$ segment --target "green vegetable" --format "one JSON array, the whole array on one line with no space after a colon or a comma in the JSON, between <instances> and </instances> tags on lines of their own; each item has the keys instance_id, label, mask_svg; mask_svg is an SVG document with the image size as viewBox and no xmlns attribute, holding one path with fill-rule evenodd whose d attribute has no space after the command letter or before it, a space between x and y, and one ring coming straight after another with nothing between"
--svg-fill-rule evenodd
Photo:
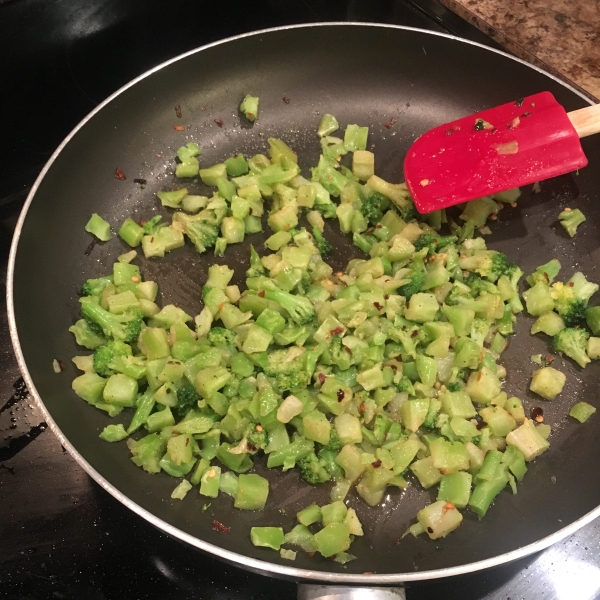
<instances>
[{"instance_id":1,"label":"green vegetable","mask_svg":"<svg viewBox=\"0 0 600 600\"><path fill-rule=\"evenodd\" d=\"M553 339L553 345L555 350L560 353L566 355L571 358L583 368L590 362L590 358L586 354L586 345L589 338L589 333L582 329L571 328L567 327L558 332Z\"/></svg>"},{"instance_id":2,"label":"green vegetable","mask_svg":"<svg viewBox=\"0 0 600 600\"><path fill-rule=\"evenodd\" d=\"M559 222L571 238L575 236L577 229L586 219L583 213L578 209L564 209L559 215Z\"/></svg>"},{"instance_id":3,"label":"green vegetable","mask_svg":"<svg viewBox=\"0 0 600 600\"><path fill-rule=\"evenodd\" d=\"M110 224L97 214L93 213L91 217L85 226L85 230L90 233L96 237L101 241L107 241L111 239Z\"/></svg>"},{"instance_id":4,"label":"green vegetable","mask_svg":"<svg viewBox=\"0 0 600 600\"><path fill-rule=\"evenodd\" d=\"M282 527L251 527L251 540L253 545L258 546L271 548L278 551L284 542L284 533Z\"/></svg>"},{"instance_id":5,"label":"green vegetable","mask_svg":"<svg viewBox=\"0 0 600 600\"><path fill-rule=\"evenodd\" d=\"M570 410L569 415L577 420L582 423L586 422L596 411L596 408L586 402L581 401L575 404Z\"/></svg>"},{"instance_id":6,"label":"green vegetable","mask_svg":"<svg viewBox=\"0 0 600 600\"><path fill-rule=\"evenodd\" d=\"M240 110L245 116L248 121L253 122L255 121L258 115L258 108L259 98L247 94L242 101L240 105Z\"/></svg>"},{"instance_id":7,"label":"green vegetable","mask_svg":"<svg viewBox=\"0 0 600 600\"><path fill-rule=\"evenodd\" d=\"M532 375L532 380L530 384L530 390L548 400L553 400L562 390L566 381L566 376L561 372L551 367L544 367L535 371Z\"/></svg>"}]
</instances>

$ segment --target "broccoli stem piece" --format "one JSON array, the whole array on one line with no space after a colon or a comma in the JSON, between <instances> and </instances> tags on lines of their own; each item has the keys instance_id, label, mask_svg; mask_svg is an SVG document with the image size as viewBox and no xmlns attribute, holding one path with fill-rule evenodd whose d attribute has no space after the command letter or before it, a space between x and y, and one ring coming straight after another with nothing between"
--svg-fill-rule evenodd
<instances>
[{"instance_id":1,"label":"broccoli stem piece","mask_svg":"<svg viewBox=\"0 0 600 600\"><path fill-rule=\"evenodd\" d=\"M91 217L85 226L85 230L93 235L97 238L102 241L107 241L111 239L110 224L97 214L93 213Z\"/></svg>"},{"instance_id":2,"label":"broccoli stem piece","mask_svg":"<svg viewBox=\"0 0 600 600\"><path fill-rule=\"evenodd\" d=\"M562 226L570 237L574 237L576 233L578 226L583 223L586 219L585 215L578 209L574 209L567 208L559 214L559 221Z\"/></svg>"},{"instance_id":3,"label":"broccoli stem piece","mask_svg":"<svg viewBox=\"0 0 600 600\"><path fill-rule=\"evenodd\" d=\"M258 115L258 111L259 97L255 97L247 94L242 101L240 105L240 111L244 114L248 121L253 123L256 119Z\"/></svg>"}]
</instances>

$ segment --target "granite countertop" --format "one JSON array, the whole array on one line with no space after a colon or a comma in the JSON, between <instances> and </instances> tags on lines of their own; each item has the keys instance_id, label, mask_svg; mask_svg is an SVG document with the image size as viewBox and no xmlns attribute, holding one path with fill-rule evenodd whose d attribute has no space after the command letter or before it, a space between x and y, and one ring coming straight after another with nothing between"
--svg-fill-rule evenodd
<instances>
[{"instance_id":1,"label":"granite countertop","mask_svg":"<svg viewBox=\"0 0 600 600\"><path fill-rule=\"evenodd\" d=\"M441 0L442 4L481 30L517 56L567 80L595 101L600 101L600 0L554 0L550 3L546 0Z\"/></svg>"}]
</instances>

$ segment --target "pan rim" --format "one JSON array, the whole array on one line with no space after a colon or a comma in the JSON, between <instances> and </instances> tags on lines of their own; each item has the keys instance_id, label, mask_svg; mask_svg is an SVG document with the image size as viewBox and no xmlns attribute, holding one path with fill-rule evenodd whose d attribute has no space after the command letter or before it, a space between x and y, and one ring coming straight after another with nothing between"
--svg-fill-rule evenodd
<instances>
[{"instance_id":1,"label":"pan rim","mask_svg":"<svg viewBox=\"0 0 600 600\"><path fill-rule=\"evenodd\" d=\"M240 553L229 551L195 537L157 517L127 497L96 471L80 454L64 435L49 413L32 380L21 348L17 329L13 294L14 290L14 274L17 252L22 229L29 209L37 191L49 169L67 144L97 113L128 89L152 74L180 60L204 50L237 40L286 30L317 27L369 27L411 31L446 38L478 47L503 56L522 64L552 79L577 95L590 105L594 104L586 95L554 75L506 52L449 34L411 27L387 24L336 21L291 25L263 29L230 37L204 45L170 59L148 70L121 87L102 102L78 123L51 155L33 184L19 216L11 244L8 263L6 297L10 338L19 367L28 388L52 432L85 472L106 491L133 512L164 532L201 550L243 568L271 575L275 575L303 582L316 581L331 584L374 584L389 585L455 576L482 570L516 560L540 551L571 535L600 515L600 505L577 520L554 533L535 542L495 557L458 566L426 571L389 574L350 574L295 568L252 558Z\"/></svg>"}]
</instances>

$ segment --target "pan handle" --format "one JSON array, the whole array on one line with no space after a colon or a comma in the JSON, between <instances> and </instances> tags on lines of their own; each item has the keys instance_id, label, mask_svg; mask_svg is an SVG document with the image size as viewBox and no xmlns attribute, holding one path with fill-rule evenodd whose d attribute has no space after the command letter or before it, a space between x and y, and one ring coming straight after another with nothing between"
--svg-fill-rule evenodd
<instances>
[{"instance_id":1,"label":"pan handle","mask_svg":"<svg viewBox=\"0 0 600 600\"><path fill-rule=\"evenodd\" d=\"M349 587L305 584L298 584L298 600L406 600L406 590L401 587Z\"/></svg>"}]
</instances>

